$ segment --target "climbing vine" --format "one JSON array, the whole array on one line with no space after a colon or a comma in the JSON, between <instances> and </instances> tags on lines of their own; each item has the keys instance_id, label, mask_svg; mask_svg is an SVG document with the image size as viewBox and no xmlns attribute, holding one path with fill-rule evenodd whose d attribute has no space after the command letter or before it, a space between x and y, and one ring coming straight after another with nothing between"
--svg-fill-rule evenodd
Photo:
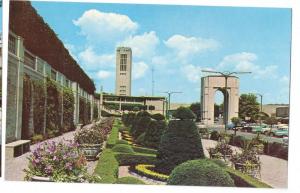
<instances>
[{"instance_id":1,"label":"climbing vine","mask_svg":"<svg viewBox=\"0 0 300 193\"><path fill-rule=\"evenodd\" d=\"M32 81L33 87L33 114L34 132L36 134L43 134L44 132L45 114L45 95L46 89L43 82L37 80L33 80L35 81Z\"/></svg>"},{"instance_id":2,"label":"climbing vine","mask_svg":"<svg viewBox=\"0 0 300 193\"><path fill-rule=\"evenodd\" d=\"M47 91L47 95L46 99L47 103L46 112L46 133L48 137L53 137L59 134L60 128L61 127L59 113L59 91L57 86L56 83L48 78L47 79L46 83Z\"/></svg>"},{"instance_id":3,"label":"climbing vine","mask_svg":"<svg viewBox=\"0 0 300 193\"><path fill-rule=\"evenodd\" d=\"M30 111L32 107L31 108L32 96L32 84L30 78L26 73L23 77L23 98L22 117L22 129L21 138L24 139L29 139L30 135L29 123L30 119Z\"/></svg>"},{"instance_id":4,"label":"climbing vine","mask_svg":"<svg viewBox=\"0 0 300 193\"><path fill-rule=\"evenodd\" d=\"M74 123L74 96L72 90L68 88L64 88L63 91L63 127L65 132L68 131L69 131L75 128Z\"/></svg>"}]
</instances>

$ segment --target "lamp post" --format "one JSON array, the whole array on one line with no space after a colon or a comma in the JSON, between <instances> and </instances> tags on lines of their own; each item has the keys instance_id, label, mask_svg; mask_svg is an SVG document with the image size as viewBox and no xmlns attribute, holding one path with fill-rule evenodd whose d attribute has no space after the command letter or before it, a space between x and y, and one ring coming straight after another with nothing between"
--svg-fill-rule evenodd
<instances>
[{"instance_id":1,"label":"lamp post","mask_svg":"<svg viewBox=\"0 0 300 193\"><path fill-rule=\"evenodd\" d=\"M230 72L226 71L222 72L218 71L204 70L201 71L204 72L218 74L224 77L225 79L225 84L224 91L225 89L224 100L224 118L225 132L227 131L228 121L228 94L227 90L228 78L235 74L248 74L252 72Z\"/></svg>"},{"instance_id":2,"label":"lamp post","mask_svg":"<svg viewBox=\"0 0 300 193\"><path fill-rule=\"evenodd\" d=\"M262 114L262 107L263 95L259 93L254 93L259 96L260 96L260 117L259 115L260 119L260 126L262 126L262 116L261 118Z\"/></svg>"},{"instance_id":3,"label":"lamp post","mask_svg":"<svg viewBox=\"0 0 300 193\"><path fill-rule=\"evenodd\" d=\"M260 96L260 112L262 112L262 107L263 95L259 93L254 93L259 96Z\"/></svg>"},{"instance_id":4,"label":"lamp post","mask_svg":"<svg viewBox=\"0 0 300 193\"><path fill-rule=\"evenodd\" d=\"M170 117L170 109L171 105L170 107L171 101L171 95L174 94L178 93L182 93L183 92L173 91L167 91L162 93L167 93L168 94L168 98L167 111L167 119L171 118Z\"/></svg>"}]
</instances>

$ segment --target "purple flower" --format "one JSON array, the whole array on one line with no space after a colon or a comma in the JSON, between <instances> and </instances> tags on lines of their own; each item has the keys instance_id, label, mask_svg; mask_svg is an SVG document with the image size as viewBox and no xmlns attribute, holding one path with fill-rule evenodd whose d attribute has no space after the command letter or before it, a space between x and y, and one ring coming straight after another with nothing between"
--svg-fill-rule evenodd
<instances>
[{"instance_id":1,"label":"purple flower","mask_svg":"<svg viewBox=\"0 0 300 193\"><path fill-rule=\"evenodd\" d=\"M67 162L65 165L65 166L68 170L72 170L73 169L72 164L73 163Z\"/></svg>"},{"instance_id":2,"label":"purple flower","mask_svg":"<svg viewBox=\"0 0 300 193\"><path fill-rule=\"evenodd\" d=\"M53 170L52 166L48 165L47 167L46 165L45 172L45 173L49 175L50 174L51 174Z\"/></svg>"}]
</instances>

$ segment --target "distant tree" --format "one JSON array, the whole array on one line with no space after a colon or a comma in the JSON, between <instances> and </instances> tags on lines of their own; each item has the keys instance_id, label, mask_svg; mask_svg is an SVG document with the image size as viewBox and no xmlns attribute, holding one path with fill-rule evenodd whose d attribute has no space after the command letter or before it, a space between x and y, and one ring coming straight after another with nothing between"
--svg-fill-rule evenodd
<instances>
[{"instance_id":1,"label":"distant tree","mask_svg":"<svg viewBox=\"0 0 300 193\"><path fill-rule=\"evenodd\" d=\"M194 102L196 103L192 103L189 108L192 112L193 110L193 112L196 116L196 119L199 120L201 119L201 106L200 102Z\"/></svg>"},{"instance_id":2,"label":"distant tree","mask_svg":"<svg viewBox=\"0 0 300 193\"><path fill-rule=\"evenodd\" d=\"M279 122L278 121L276 118L277 117L268 117L267 119L266 117L265 123L269 125L271 125L271 127Z\"/></svg>"},{"instance_id":3,"label":"distant tree","mask_svg":"<svg viewBox=\"0 0 300 193\"><path fill-rule=\"evenodd\" d=\"M259 109L259 102L258 104L256 95L250 93L248 94L242 94L239 99L239 117L243 119L245 119L245 117L249 117L252 119L250 120L255 120L257 118L257 114L258 114L260 110Z\"/></svg>"}]
</instances>

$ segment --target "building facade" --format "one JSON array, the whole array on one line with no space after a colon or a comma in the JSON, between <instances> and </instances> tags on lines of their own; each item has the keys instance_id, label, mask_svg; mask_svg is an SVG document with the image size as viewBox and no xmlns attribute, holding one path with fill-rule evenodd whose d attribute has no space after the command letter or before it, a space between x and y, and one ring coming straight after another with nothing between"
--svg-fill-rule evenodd
<instances>
[{"instance_id":1,"label":"building facade","mask_svg":"<svg viewBox=\"0 0 300 193\"><path fill-rule=\"evenodd\" d=\"M125 96L131 96L131 87L132 67L132 52L131 48L127 47L118 47L116 51L116 82L115 93L116 95Z\"/></svg>"}]
</instances>

